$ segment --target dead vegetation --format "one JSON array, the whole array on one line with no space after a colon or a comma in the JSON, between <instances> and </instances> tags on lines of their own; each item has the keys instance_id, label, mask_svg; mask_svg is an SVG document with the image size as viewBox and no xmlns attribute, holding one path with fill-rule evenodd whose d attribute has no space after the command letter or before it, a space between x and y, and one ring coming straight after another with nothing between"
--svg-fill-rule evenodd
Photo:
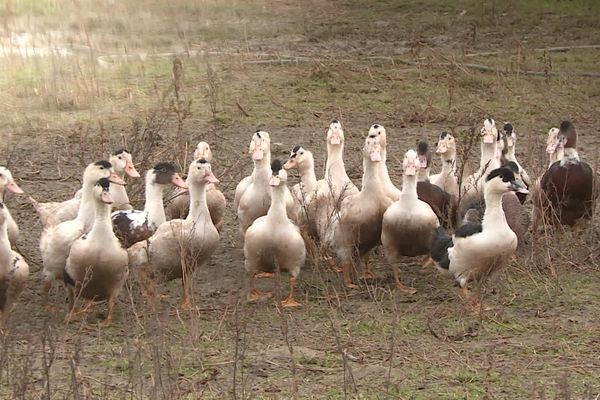
<instances>
[{"instance_id":1,"label":"dead vegetation","mask_svg":"<svg viewBox=\"0 0 600 400\"><path fill-rule=\"evenodd\" d=\"M346 164L350 177L359 183L362 170L359 154L366 128L376 120L390 131L389 167L395 183L400 176L399 156L420 137L433 142L441 130L451 131L462 144L461 170L468 174L477 146L471 143L472 132L485 115L512 121L519 136L518 155L532 176L539 176L546 164L543 144L547 130L564 118L573 118L580 132L581 154L598 170L598 79L580 76L574 72L597 72L598 48L575 48L560 52L537 49L599 44L598 7L594 1L473 2L375 2L367 7L354 1L297 3L216 1L178 2L172 7L155 0L100 5L90 1L76 3L23 1L4 3L2 38L29 28L43 44L43 33L57 29L64 36L54 43L72 43L70 56L26 58L12 54L0 57L2 67L2 157L25 190L44 200L66 199L79 187L81 166L123 145L131 151L141 172L157 161L174 161L183 171L198 140L209 141L215 155L213 167L229 200L237 183L252 168L245 151L252 131L259 127L271 132L274 157L282 157L298 142L314 153L318 176L324 163L326 125L335 117L343 121L347 139ZM64 313L46 313L40 299L39 225L24 197L12 196L7 204L23 230L18 245L35 272L0 338L0 398L281 399L558 398L596 399L600 392L597 347L600 220L576 230L544 229L533 234L516 261L480 289L486 302L497 306L492 314L472 315L447 280L414 264L406 266L405 282L419 291L411 297L394 294L391 270L379 253L371 257L378 278L355 291L344 290L337 275L327 270L320 251L310 258L300 275L298 292L304 308L290 312L271 302L251 306L244 301L245 274L233 210L228 209L220 246L210 262L195 272L193 281L194 311L178 311L179 281L159 288L165 296L152 312L133 279L119 299L113 326L102 330L96 324L104 316L92 314L85 323L63 324ZM131 202L142 205L142 181L130 183ZM467 64L483 65L509 72L473 70ZM277 277L276 299L286 289L285 279ZM63 291L52 293L56 304L65 304ZM543 76L527 75L522 71L543 71Z\"/></svg>"}]
</instances>

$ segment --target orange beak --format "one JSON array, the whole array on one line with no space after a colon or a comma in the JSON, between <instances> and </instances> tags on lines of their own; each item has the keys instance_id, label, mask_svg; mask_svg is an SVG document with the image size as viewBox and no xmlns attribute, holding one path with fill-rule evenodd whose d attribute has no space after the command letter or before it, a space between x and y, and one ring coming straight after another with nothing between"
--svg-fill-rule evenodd
<instances>
[{"instance_id":1,"label":"orange beak","mask_svg":"<svg viewBox=\"0 0 600 400\"><path fill-rule=\"evenodd\" d=\"M5 188L12 192L15 193L21 194L25 192L12 180L10 181L9 181Z\"/></svg>"},{"instance_id":2,"label":"orange beak","mask_svg":"<svg viewBox=\"0 0 600 400\"><path fill-rule=\"evenodd\" d=\"M220 182L219 181L211 171L205 175L205 180L210 183L216 184Z\"/></svg>"},{"instance_id":3,"label":"orange beak","mask_svg":"<svg viewBox=\"0 0 600 400\"><path fill-rule=\"evenodd\" d=\"M188 185L185 182L180 176L179 174L175 173L171 179L171 182L173 185L183 189L188 189Z\"/></svg>"},{"instance_id":4,"label":"orange beak","mask_svg":"<svg viewBox=\"0 0 600 400\"><path fill-rule=\"evenodd\" d=\"M104 191L103 189L101 196L101 201L107 204L111 204L113 203L113 199L111 193L108 191Z\"/></svg>"},{"instance_id":5,"label":"orange beak","mask_svg":"<svg viewBox=\"0 0 600 400\"><path fill-rule=\"evenodd\" d=\"M133 162L129 161L127 161L125 169L125 173L131 177L133 178L137 178L141 176L137 170L136 170L134 165Z\"/></svg>"},{"instance_id":6,"label":"orange beak","mask_svg":"<svg viewBox=\"0 0 600 400\"><path fill-rule=\"evenodd\" d=\"M108 178L110 182L120 185L125 185L125 181L117 175L114 173L112 173Z\"/></svg>"},{"instance_id":7,"label":"orange beak","mask_svg":"<svg viewBox=\"0 0 600 400\"><path fill-rule=\"evenodd\" d=\"M295 159L291 158L284 164L283 168L286 170L290 170L289 169L295 168L297 163L296 163Z\"/></svg>"}]
</instances>

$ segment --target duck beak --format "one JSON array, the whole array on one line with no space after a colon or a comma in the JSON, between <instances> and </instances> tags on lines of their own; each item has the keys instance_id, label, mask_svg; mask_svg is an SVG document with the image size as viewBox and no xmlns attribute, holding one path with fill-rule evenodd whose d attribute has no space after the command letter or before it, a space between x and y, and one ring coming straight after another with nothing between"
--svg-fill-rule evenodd
<instances>
[{"instance_id":1,"label":"duck beak","mask_svg":"<svg viewBox=\"0 0 600 400\"><path fill-rule=\"evenodd\" d=\"M419 155L418 157L420 164L420 168L427 168L427 157L423 155Z\"/></svg>"},{"instance_id":2,"label":"duck beak","mask_svg":"<svg viewBox=\"0 0 600 400\"><path fill-rule=\"evenodd\" d=\"M205 176L205 180L210 183L216 184L220 182L219 181L212 172L213 171L209 171Z\"/></svg>"},{"instance_id":3,"label":"duck beak","mask_svg":"<svg viewBox=\"0 0 600 400\"><path fill-rule=\"evenodd\" d=\"M511 190L518 193L528 194L529 192L527 188L525 187L523 183L516 181L511 181Z\"/></svg>"},{"instance_id":4,"label":"duck beak","mask_svg":"<svg viewBox=\"0 0 600 400\"><path fill-rule=\"evenodd\" d=\"M188 186L179 174L175 173L172 177L171 179L171 183L175 186L184 189L188 189Z\"/></svg>"},{"instance_id":5,"label":"duck beak","mask_svg":"<svg viewBox=\"0 0 600 400\"><path fill-rule=\"evenodd\" d=\"M272 186L279 186L280 184L280 177L276 175L272 175L269 181L269 185Z\"/></svg>"},{"instance_id":6,"label":"duck beak","mask_svg":"<svg viewBox=\"0 0 600 400\"><path fill-rule=\"evenodd\" d=\"M330 143L333 145L337 145L341 144L341 138L339 133L337 129L336 129L332 131L332 134L330 139Z\"/></svg>"},{"instance_id":7,"label":"duck beak","mask_svg":"<svg viewBox=\"0 0 600 400\"><path fill-rule=\"evenodd\" d=\"M125 173L131 177L134 178L138 178L141 176L137 170L136 169L132 161L127 161L125 169Z\"/></svg>"},{"instance_id":8,"label":"duck beak","mask_svg":"<svg viewBox=\"0 0 600 400\"><path fill-rule=\"evenodd\" d=\"M513 147L514 143L513 139L510 137L508 137L507 140L507 147Z\"/></svg>"},{"instance_id":9,"label":"duck beak","mask_svg":"<svg viewBox=\"0 0 600 400\"><path fill-rule=\"evenodd\" d=\"M485 132L483 138L483 143L494 143L494 142L496 138L496 134L494 134L494 132L490 130Z\"/></svg>"},{"instance_id":10,"label":"duck beak","mask_svg":"<svg viewBox=\"0 0 600 400\"><path fill-rule=\"evenodd\" d=\"M13 181L15 180L12 180L8 182L5 187L10 191L14 193L21 194L25 192Z\"/></svg>"},{"instance_id":11,"label":"duck beak","mask_svg":"<svg viewBox=\"0 0 600 400\"><path fill-rule=\"evenodd\" d=\"M370 151L370 158L372 162L378 162L382 161L381 153L381 149L380 146L376 146L375 148Z\"/></svg>"},{"instance_id":12,"label":"duck beak","mask_svg":"<svg viewBox=\"0 0 600 400\"><path fill-rule=\"evenodd\" d=\"M558 145L558 140L553 140L547 145L546 152L548 154L552 154L555 152Z\"/></svg>"},{"instance_id":13,"label":"duck beak","mask_svg":"<svg viewBox=\"0 0 600 400\"><path fill-rule=\"evenodd\" d=\"M417 170L415 162L409 162L406 166L405 170L405 174L409 176L413 176L416 175L416 170Z\"/></svg>"},{"instance_id":14,"label":"duck beak","mask_svg":"<svg viewBox=\"0 0 600 400\"><path fill-rule=\"evenodd\" d=\"M296 167L296 162L294 158L290 158L283 166L284 169L287 170L291 169Z\"/></svg>"},{"instance_id":15,"label":"duck beak","mask_svg":"<svg viewBox=\"0 0 600 400\"><path fill-rule=\"evenodd\" d=\"M444 154L448 150L445 142L442 142L438 144L436 151L437 154Z\"/></svg>"},{"instance_id":16,"label":"duck beak","mask_svg":"<svg viewBox=\"0 0 600 400\"><path fill-rule=\"evenodd\" d=\"M264 157L264 152L261 145L256 145L258 146L255 146L252 154L252 158L254 161L258 161L263 159Z\"/></svg>"},{"instance_id":17,"label":"duck beak","mask_svg":"<svg viewBox=\"0 0 600 400\"><path fill-rule=\"evenodd\" d=\"M105 190L103 190L101 196L101 201L107 204L111 204L113 203L113 199L111 194L109 191Z\"/></svg>"},{"instance_id":18,"label":"duck beak","mask_svg":"<svg viewBox=\"0 0 600 400\"><path fill-rule=\"evenodd\" d=\"M125 185L125 181L113 172L108 178L110 182L120 185Z\"/></svg>"}]
</instances>

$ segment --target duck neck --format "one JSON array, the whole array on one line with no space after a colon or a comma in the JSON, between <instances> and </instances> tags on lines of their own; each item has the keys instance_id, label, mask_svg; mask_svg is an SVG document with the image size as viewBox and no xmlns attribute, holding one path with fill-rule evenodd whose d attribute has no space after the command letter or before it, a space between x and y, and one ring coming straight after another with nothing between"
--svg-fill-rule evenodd
<instances>
[{"instance_id":1,"label":"duck neck","mask_svg":"<svg viewBox=\"0 0 600 400\"><path fill-rule=\"evenodd\" d=\"M191 221L197 223L203 223L202 219L206 220L206 218L209 214L208 208L206 200L206 182L202 181L201 183L192 183L189 188L190 198L190 210L186 220Z\"/></svg>"},{"instance_id":2,"label":"duck neck","mask_svg":"<svg viewBox=\"0 0 600 400\"><path fill-rule=\"evenodd\" d=\"M426 167L428 168L419 168L418 174L417 176L417 180L422 182L424 181L428 181L429 179L430 171L430 167Z\"/></svg>"},{"instance_id":3,"label":"duck neck","mask_svg":"<svg viewBox=\"0 0 600 400\"><path fill-rule=\"evenodd\" d=\"M307 162L308 165L302 167L299 171L302 186L305 191L311 191L315 189L317 185L317 181L315 172L314 167L314 162Z\"/></svg>"},{"instance_id":4,"label":"duck neck","mask_svg":"<svg viewBox=\"0 0 600 400\"><path fill-rule=\"evenodd\" d=\"M327 147L327 153L328 153L325 170L325 174L330 176L340 172L345 173L345 168L343 158L344 143L337 145L333 145L328 142Z\"/></svg>"},{"instance_id":5,"label":"duck neck","mask_svg":"<svg viewBox=\"0 0 600 400\"><path fill-rule=\"evenodd\" d=\"M7 219L5 218L4 222L0 226L0 265L5 266L10 268L11 264L9 261L12 256L12 252L11 247L8 236L8 228Z\"/></svg>"},{"instance_id":6,"label":"duck neck","mask_svg":"<svg viewBox=\"0 0 600 400\"><path fill-rule=\"evenodd\" d=\"M456 173L455 172L455 153L453 152L447 152L443 154L442 155L442 174L447 175Z\"/></svg>"},{"instance_id":7,"label":"duck neck","mask_svg":"<svg viewBox=\"0 0 600 400\"><path fill-rule=\"evenodd\" d=\"M484 229L487 227L492 229L496 228L500 226L508 226L506 221L505 214L502 207L502 198L503 194L491 193L486 191L484 194L485 202L486 206L485 210L482 224Z\"/></svg>"},{"instance_id":8,"label":"duck neck","mask_svg":"<svg viewBox=\"0 0 600 400\"><path fill-rule=\"evenodd\" d=\"M114 204L116 206L122 205L129 204L129 199L124 185L113 184L111 181L110 186L110 191L113 198ZM125 173L124 171L120 172L115 173L122 179L124 179Z\"/></svg>"},{"instance_id":9,"label":"duck neck","mask_svg":"<svg viewBox=\"0 0 600 400\"><path fill-rule=\"evenodd\" d=\"M417 175L406 175L406 173L403 177L402 189L400 197L405 201L415 201L418 199L417 192L417 185L418 179Z\"/></svg>"},{"instance_id":10,"label":"duck neck","mask_svg":"<svg viewBox=\"0 0 600 400\"><path fill-rule=\"evenodd\" d=\"M144 211L147 213L148 223L157 227L161 224L166 221L166 217L163 202L163 185L147 182L145 188L145 204Z\"/></svg>"},{"instance_id":11,"label":"duck neck","mask_svg":"<svg viewBox=\"0 0 600 400\"><path fill-rule=\"evenodd\" d=\"M285 183L281 182L279 186L271 187L271 203L267 214L268 218L272 219L281 220L287 220L286 202L285 187L286 189Z\"/></svg>"},{"instance_id":12,"label":"duck neck","mask_svg":"<svg viewBox=\"0 0 600 400\"><path fill-rule=\"evenodd\" d=\"M254 161L254 168L251 176L253 181L263 183L266 185L271 174L270 161L270 153L265 153L263 159Z\"/></svg>"},{"instance_id":13,"label":"duck neck","mask_svg":"<svg viewBox=\"0 0 600 400\"><path fill-rule=\"evenodd\" d=\"M512 147L508 147L505 157L508 161L512 161L515 162L516 160L515 150L515 146L513 145Z\"/></svg>"},{"instance_id":14,"label":"duck neck","mask_svg":"<svg viewBox=\"0 0 600 400\"><path fill-rule=\"evenodd\" d=\"M496 150L497 146L495 141L494 143L481 143L481 151L480 168L481 172L486 171L490 171L493 169L497 168L499 163L497 157Z\"/></svg>"},{"instance_id":15,"label":"duck neck","mask_svg":"<svg viewBox=\"0 0 600 400\"><path fill-rule=\"evenodd\" d=\"M77 215L76 220L84 224L85 226L85 230L87 231L93 222L94 218L94 211L95 213L94 205L95 201L93 195L93 191L94 183L84 182L82 190L82 195Z\"/></svg>"},{"instance_id":16,"label":"duck neck","mask_svg":"<svg viewBox=\"0 0 600 400\"><path fill-rule=\"evenodd\" d=\"M97 243L102 243L114 236L111 218L111 206L99 200L95 199L94 203L95 215L93 226L89 234L90 241L91 240L97 241Z\"/></svg>"},{"instance_id":17,"label":"duck neck","mask_svg":"<svg viewBox=\"0 0 600 400\"><path fill-rule=\"evenodd\" d=\"M363 172L362 189L361 191L364 195L376 197L382 195L381 182L379 176L379 171L386 166L383 160L379 162L373 162L367 159L363 159ZM387 173L387 169L385 172Z\"/></svg>"},{"instance_id":18,"label":"duck neck","mask_svg":"<svg viewBox=\"0 0 600 400\"><path fill-rule=\"evenodd\" d=\"M571 147L567 147L569 148L564 148L564 153L562 158L565 160L570 160L568 161L575 160L579 161L580 159L578 153L576 149Z\"/></svg>"}]
</instances>

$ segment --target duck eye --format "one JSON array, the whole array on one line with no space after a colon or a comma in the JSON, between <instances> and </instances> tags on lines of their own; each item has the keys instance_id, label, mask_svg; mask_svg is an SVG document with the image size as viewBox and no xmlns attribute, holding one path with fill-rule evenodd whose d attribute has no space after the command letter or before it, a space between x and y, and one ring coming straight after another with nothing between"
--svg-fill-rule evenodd
<instances>
[{"instance_id":1,"label":"duck eye","mask_svg":"<svg viewBox=\"0 0 600 400\"><path fill-rule=\"evenodd\" d=\"M303 155L304 153L305 152L301 152L300 155Z\"/></svg>"},{"instance_id":2,"label":"duck eye","mask_svg":"<svg viewBox=\"0 0 600 400\"><path fill-rule=\"evenodd\" d=\"M122 157L120 156L117 157L119 158L117 159L122 160Z\"/></svg>"},{"instance_id":3,"label":"duck eye","mask_svg":"<svg viewBox=\"0 0 600 400\"><path fill-rule=\"evenodd\" d=\"M100 168L99 166L100 170L104 170L104 167L100 166Z\"/></svg>"}]
</instances>

